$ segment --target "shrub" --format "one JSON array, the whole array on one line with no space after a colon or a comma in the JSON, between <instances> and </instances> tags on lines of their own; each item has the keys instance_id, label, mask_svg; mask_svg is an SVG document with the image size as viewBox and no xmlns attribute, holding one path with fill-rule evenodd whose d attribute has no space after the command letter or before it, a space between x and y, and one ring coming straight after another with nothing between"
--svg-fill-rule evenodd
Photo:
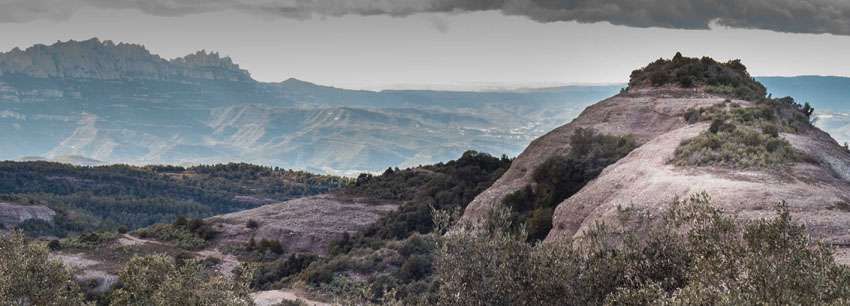
<instances>
[{"instance_id":1,"label":"shrub","mask_svg":"<svg viewBox=\"0 0 850 306\"><path fill-rule=\"evenodd\" d=\"M257 246L257 251L262 252L260 253L267 252L271 252L278 255L282 254L285 252L279 241L272 239L273 240L262 239Z\"/></svg>"},{"instance_id":2,"label":"shrub","mask_svg":"<svg viewBox=\"0 0 850 306\"><path fill-rule=\"evenodd\" d=\"M778 127L774 124L767 124L762 127L762 133L766 135L773 138L778 138L779 136L779 131Z\"/></svg>"},{"instance_id":3,"label":"shrub","mask_svg":"<svg viewBox=\"0 0 850 306\"><path fill-rule=\"evenodd\" d=\"M685 112L684 117L685 121L689 124L694 124L700 121L701 119L701 114L702 110L700 109L690 108Z\"/></svg>"},{"instance_id":4,"label":"shrub","mask_svg":"<svg viewBox=\"0 0 850 306\"><path fill-rule=\"evenodd\" d=\"M317 261L320 258L314 255L292 254L286 258L282 258L270 263L262 265L257 269L251 284L251 288L264 289L270 289L272 284L289 278L297 275L309 267L312 263Z\"/></svg>"},{"instance_id":5,"label":"shrub","mask_svg":"<svg viewBox=\"0 0 850 306\"><path fill-rule=\"evenodd\" d=\"M61 250L62 246L59 240L50 240L47 245L48 249L51 251L56 251Z\"/></svg>"},{"instance_id":6,"label":"shrub","mask_svg":"<svg viewBox=\"0 0 850 306\"><path fill-rule=\"evenodd\" d=\"M416 254L409 257L407 259L401 267L399 272L401 279L409 281L418 280L430 274L432 267L431 259L429 256L421 255Z\"/></svg>"},{"instance_id":7,"label":"shrub","mask_svg":"<svg viewBox=\"0 0 850 306\"><path fill-rule=\"evenodd\" d=\"M803 226L793 223L786 205L778 204L775 217L742 223L713 207L707 194L697 194L684 201L676 201L660 219L641 230L627 233L616 233L599 224L577 240L558 240L532 246L519 239L506 228L491 230L464 226L451 235L444 236L435 266L439 280L438 305L788 305L841 305L850 299L850 269L835 262L828 246L810 241Z\"/></svg>"},{"instance_id":8,"label":"shrub","mask_svg":"<svg viewBox=\"0 0 850 306\"><path fill-rule=\"evenodd\" d=\"M246 227L252 230L254 230L258 229L260 225L256 220L250 219L249 219L246 224Z\"/></svg>"}]
</instances>

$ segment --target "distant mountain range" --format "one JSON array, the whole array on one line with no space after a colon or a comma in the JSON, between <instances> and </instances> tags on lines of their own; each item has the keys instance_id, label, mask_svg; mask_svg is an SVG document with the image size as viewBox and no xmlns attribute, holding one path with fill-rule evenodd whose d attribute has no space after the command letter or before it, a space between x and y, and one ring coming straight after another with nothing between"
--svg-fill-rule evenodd
<instances>
[{"instance_id":1,"label":"distant mountain range","mask_svg":"<svg viewBox=\"0 0 850 306\"><path fill-rule=\"evenodd\" d=\"M53 159L70 156L112 163L150 164L190 164L238 161L337 174L352 174L362 171L380 171L391 166L411 166L449 160L470 149L496 154L516 155L533 139L575 118L585 107L620 90L623 85L553 87L542 89L475 92L411 90L365 91L334 88L293 79L278 83L257 82L229 58L203 51L169 61L151 53L142 46L93 39L85 41L69 41L0 53L0 131L0 159L42 158ZM833 114L850 111L842 99L849 96L850 78L802 77L798 78L759 78L777 95L793 95ZM838 123L823 127L842 141L849 140L850 129Z\"/></svg>"}]
</instances>

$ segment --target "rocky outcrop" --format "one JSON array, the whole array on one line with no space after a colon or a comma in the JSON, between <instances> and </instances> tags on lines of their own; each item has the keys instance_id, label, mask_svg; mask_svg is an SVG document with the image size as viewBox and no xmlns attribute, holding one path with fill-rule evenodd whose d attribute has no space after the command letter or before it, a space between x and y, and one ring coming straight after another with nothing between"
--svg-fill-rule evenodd
<instances>
[{"instance_id":1,"label":"rocky outcrop","mask_svg":"<svg viewBox=\"0 0 850 306\"><path fill-rule=\"evenodd\" d=\"M145 47L140 45L90 39L85 41L58 42L50 46L38 45L23 50L16 48L6 53L0 53L0 74L20 74L38 78L65 78L111 80L144 79L157 80L196 79L242 81L252 81L250 74L232 62L230 58L222 58L216 53L208 53L203 51L169 61L150 53Z\"/></svg>"},{"instance_id":2,"label":"rocky outcrop","mask_svg":"<svg viewBox=\"0 0 850 306\"><path fill-rule=\"evenodd\" d=\"M242 249L252 237L256 240L278 240L287 252L302 252L316 254L326 254L328 243L339 238L345 233L353 233L361 230L374 223L384 214L397 209L399 203L383 202L375 202L329 194L296 199L281 203L267 205L257 208L229 214L217 216L208 219L217 231L216 247L234 246ZM247 227L249 220L256 221L257 228Z\"/></svg>"},{"instance_id":3,"label":"rocky outcrop","mask_svg":"<svg viewBox=\"0 0 850 306\"><path fill-rule=\"evenodd\" d=\"M23 205L0 202L0 225L6 228L11 228L28 220L34 219L48 222L52 222L56 212L46 206L34 205Z\"/></svg>"},{"instance_id":4,"label":"rocky outcrop","mask_svg":"<svg viewBox=\"0 0 850 306\"><path fill-rule=\"evenodd\" d=\"M672 87L635 89L615 96L590 106L571 122L554 130L535 140L516 158L511 167L502 177L487 190L474 199L468 206L464 214L464 218L473 220L481 218L493 205L499 205L505 196L532 183L532 172L549 157L557 155L565 155L570 150L569 139L577 128L592 128L601 133L613 135L633 135L641 145L662 134L686 126L683 115L689 108L705 107L725 102L725 97L709 94L700 89L685 89ZM750 102L735 100L740 104L747 106Z\"/></svg>"}]
</instances>

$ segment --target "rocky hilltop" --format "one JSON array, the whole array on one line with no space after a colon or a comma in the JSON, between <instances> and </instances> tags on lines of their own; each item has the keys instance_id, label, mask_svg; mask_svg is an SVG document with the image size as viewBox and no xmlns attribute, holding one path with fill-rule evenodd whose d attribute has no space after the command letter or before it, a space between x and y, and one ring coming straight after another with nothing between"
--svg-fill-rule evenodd
<instances>
[{"instance_id":1,"label":"rocky hilltop","mask_svg":"<svg viewBox=\"0 0 850 306\"><path fill-rule=\"evenodd\" d=\"M601 174L572 195L556 203L547 240L579 236L593 225L601 222L622 230L634 229L649 220L657 218L675 199L705 191L720 208L747 218L758 218L770 215L777 204L784 201L796 219L804 223L815 237L839 246L848 244L847 224L850 218L850 152L825 133L810 124L811 108L807 105L799 105L790 98L776 99L769 98L764 87L750 78L741 62L717 63L710 59L690 59L678 55L672 60L661 60L633 73L629 88L614 96L589 107L574 120L533 141L495 184L477 197L465 210L464 219L482 220L493 207L505 205L506 197L513 196L525 188L535 189L534 171L551 158L569 155L572 149L571 137L583 129L592 129L601 134L632 137L638 146L626 156L603 170Z\"/></svg>"},{"instance_id":2,"label":"rocky hilltop","mask_svg":"<svg viewBox=\"0 0 850 306\"><path fill-rule=\"evenodd\" d=\"M101 41L95 38L84 41L76 41L58 42L52 45L36 45L24 50L16 48L6 53L0 53L0 75L9 74L21 74L32 77L43 78L66 78L112 80L142 79L151 80L198 79L215 80L244 81L252 80L248 72L241 69L228 58L204 51L171 60L166 60L149 52L143 45L120 43L116 44L111 41Z\"/></svg>"}]
</instances>

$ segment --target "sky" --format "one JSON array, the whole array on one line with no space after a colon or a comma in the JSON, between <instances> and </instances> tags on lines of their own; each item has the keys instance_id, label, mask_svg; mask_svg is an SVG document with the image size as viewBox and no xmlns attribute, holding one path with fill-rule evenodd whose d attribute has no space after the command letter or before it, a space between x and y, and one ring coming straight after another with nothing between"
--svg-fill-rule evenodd
<instances>
[{"instance_id":1,"label":"sky","mask_svg":"<svg viewBox=\"0 0 850 306\"><path fill-rule=\"evenodd\" d=\"M850 0L742 0L735 3L750 2L752 7L730 8L709 14L698 6L711 4L712 0L682 0L674 3L692 2L690 7L678 8L668 0L597 0L509 0L503 1L443 0L255 0L211 0L207 1L171 0L136 1L126 0L0 0L0 52L41 43L92 38L142 44L154 53L170 59L201 50L216 51L231 58L259 81L276 82L291 78L340 87L363 89L417 88L452 89L480 89L626 82L631 71L661 57L670 58L677 50L688 56L710 56L720 60L741 59L755 76L824 75L850 76ZM653 10L640 13L622 3L642 3ZM758 5L776 8L777 12L746 14L747 10L766 10ZM531 9L515 3L535 2ZM575 7L612 2L602 7ZM815 6L797 6L808 1Z\"/></svg>"}]
</instances>

